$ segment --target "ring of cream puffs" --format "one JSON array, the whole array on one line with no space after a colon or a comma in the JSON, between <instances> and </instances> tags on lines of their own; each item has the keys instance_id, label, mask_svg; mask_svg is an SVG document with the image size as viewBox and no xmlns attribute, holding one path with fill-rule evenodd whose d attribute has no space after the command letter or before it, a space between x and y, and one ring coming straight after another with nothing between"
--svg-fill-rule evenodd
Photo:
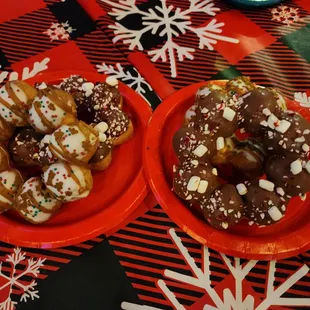
<instances>
[{"instance_id":1,"label":"ring of cream puffs","mask_svg":"<svg viewBox=\"0 0 310 310\"><path fill-rule=\"evenodd\" d=\"M209 224L218 229L227 229L238 223L244 218L248 219L250 225L255 224L262 226L274 224L283 218L290 198L300 196L303 200L305 194L310 191L310 164L308 160L310 148L310 123L299 114L286 109L285 99L278 91L257 86L246 77L238 77L229 81L223 86L208 84L202 87L197 91L194 105L189 108L185 115L184 125L175 133L173 140L173 148L180 164L174 167L173 188L175 193L190 205L199 205L204 217ZM250 137L241 142L238 138L238 130L246 134Z\"/></svg>"}]
</instances>

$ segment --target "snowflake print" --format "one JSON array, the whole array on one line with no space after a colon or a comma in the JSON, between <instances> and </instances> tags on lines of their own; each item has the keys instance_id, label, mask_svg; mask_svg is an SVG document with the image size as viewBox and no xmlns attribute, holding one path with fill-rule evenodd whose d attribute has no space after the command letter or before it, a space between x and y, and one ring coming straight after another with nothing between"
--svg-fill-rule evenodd
<instances>
[{"instance_id":1,"label":"snowflake print","mask_svg":"<svg viewBox=\"0 0 310 310\"><path fill-rule=\"evenodd\" d=\"M202 309L207 310L268 310L272 305L295 306L310 306L310 298L286 298L281 296L286 292L309 272L309 267L305 264L281 284L276 287L274 286L276 270L276 261L270 261L267 277L266 290L266 295L265 299L255 299L254 295L244 289L243 281L246 281L246 277L249 273L257 264L258 260L250 260L243 264L239 258L235 258L231 261L225 254L220 254L223 260L229 270L234 283L233 288L231 288L228 279L223 285L223 291L220 295L211 284L211 266L210 253L208 247L202 245L202 267L199 268L189 253L188 249L184 246L179 236L176 234L175 229L170 229L169 234L191 270L193 276L191 276L168 269L164 270L164 274L168 279L188 285L194 288L201 288L205 291L207 298L201 297L205 300L211 300L205 303ZM163 279L159 279L157 284L176 310L186 310L187 308L183 305L179 301ZM162 310L159 308L155 308L144 305L138 305L124 301L121 305L122 310ZM195 309L192 305L190 309Z\"/></svg>"},{"instance_id":2,"label":"snowflake print","mask_svg":"<svg viewBox=\"0 0 310 310\"><path fill-rule=\"evenodd\" d=\"M135 68L134 69L136 76L132 75L131 72L124 70L120 63L117 63L115 67L112 65L108 65L104 63L100 64L102 65L96 65L98 73L99 72L103 72L104 74L112 76L119 80L121 80L126 83L129 87L134 88L136 92L137 92L141 95L144 96L146 92L145 88L146 88L150 91L152 91L151 87Z\"/></svg>"},{"instance_id":3,"label":"snowflake print","mask_svg":"<svg viewBox=\"0 0 310 310\"><path fill-rule=\"evenodd\" d=\"M308 98L308 95L304 92L295 92L294 96L294 100L300 104L300 106L308 108L310 108L310 95Z\"/></svg>"},{"instance_id":4,"label":"snowflake print","mask_svg":"<svg viewBox=\"0 0 310 310\"><path fill-rule=\"evenodd\" d=\"M271 9L272 19L276 21L287 25L288 26L296 22L301 21L298 12L299 9L282 5L278 5L280 6Z\"/></svg>"},{"instance_id":5,"label":"snowflake print","mask_svg":"<svg viewBox=\"0 0 310 310\"><path fill-rule=\"evenodd\" d=\"M190 14L196 12L204 13L211 16L215 16L220 9L215 7L212 0L189 0L189 9L183 10L178 7L176 8L172 5L167 5L166 0L160 0L160 5L156 6L145 11L136 6L135 0L119 0L119 2L113 2L109 0L100 0L112 6L112 10L109 14L115 17L118 21L132 14L138 14L142 19L143 28L139 30L129 29L117 22L113 25L108 26L114 31L115 36L113 40L114 43L120 40L125 44L129 45L130 50L138 49L142 51L143 47L141 41L142 36L147 33L167 38L162 47L147 52L153 62L160 60L164 62L168 60L170 64L171 76L176 78L177 74L176 62L186 59L193 60L195 49L190 47L180 45L175 42L175 38L188 32L194 33L199 38L199 49L207 48L214 51L214 46L218 40L233 43L239 43L237 39L221 35L224 23L218 22L215 18L209 21L207 25L200 27L193 27Z\"/></svg>"},{"instance_id":6,"label":"snowflake print","mask_svg":"<svg viewBox=\"0 0 310 310\"><path fill-rule=\"evenodd\" d=\"M3 273L0 264L0 284L1 282L0 291L5 292L6 299L0 302L0 310L11 310L15 309L16 302L11 300L11 295L13 288L17 288L21 290L22 294L21 295L20 301L26 302L30 297L32 301L36 298L39 298L38 291L34 288L38 283L34 280L27 285L22 280L22 276L29 276L38 277L39 272L39 268L42 267L45 260L40 258L36 260L31 259L33 258L26 259L26 254L22 252L20 248L15 248L12 254L8 255L7 256L5 261L11 265L11 270L9 276ZM26 265L23 271L21 271L16 268L22 261Z\"/></svg>"},{"instance_id":7,"label":"snowflake print","mask_svg":"<svg viewBox=\"0 0 310 310\"><path fill-rule=\"evenodd\" d=\"M77 29L73 29L69 24L67 20L64 24L64 22L60 23L52 23L50 27L50 28L43 32L45 34L49 36L51 42L52 41L57 40L61 40L66 41L70 39L70 34Z\"/></svg>"},{"instance_id":8,"label":"snowflake print","mask_svg":"<svg viewBox=\"0 0 310 310\"><path fill-rule=\"evenodd\" d=\"M30 78L47 69L49 69L48 68L47 64L50 62L50 58L46 57L40 61L34 62L32 70L28 67L24 67L20 75L17 71L10 72L8 71L2 71L0 74L0 83L1 83L6 79L10 81L20 79L25 80Z\"/></svg>"}]
</instances>

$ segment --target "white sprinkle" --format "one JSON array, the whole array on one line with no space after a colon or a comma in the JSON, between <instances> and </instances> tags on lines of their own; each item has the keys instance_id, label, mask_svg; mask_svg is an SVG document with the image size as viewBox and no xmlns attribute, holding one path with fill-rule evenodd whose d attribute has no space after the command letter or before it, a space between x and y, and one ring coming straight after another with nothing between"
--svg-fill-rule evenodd
<instances>
[{"instance_id":1,"label":"white sprinkle","mask_svg":"<svg viewBox=\"0 0 310 310\"><path fill-rule=\"evenodd\" d=\"M301 196L300 194L300 199L303 201L305 201L307 197L307 194L302 194Z\"/></svg>"},{"instance_id":2,"label":"white sprinkle","mask_svg":"<svg viewBox=\"0 0 310 310\"><path fill-rule=\"evenodd\" d=\"M280 187L276 188L276 191L279 195L284 196L285 194L284 190Z\"/></svg>"},{"instance_id":3,"label":"white sprinkle","mask_svg":"<svg viewBox=\"0 0 310 310\"><path fill-rule=\"evenodd\" d=\"M91 82L86 82L82 84L82 90L86 92L85 93L86 97L89 97L92 93L94 86L95 85Z\"/></svg>"},{"instance_id":4,"label":"white sprinkle","mask_svg":"<svg viewBox=\"0 0 310 310\"><path fill-rule=\"evenodd\" d=\"M105 134L101 132L99 132L99 141L103 143L104 142L105 142L107 138Z\"/></svg>"},{"instance_id":5,"label":"white sprinkle","mask_svg":"<svg viewBox=\"0 0 310 310\"><path fill-rule=\"evenodd\" d=\"M111 76L110 76L106 78L106 83L111 86L114 87L118 85L118 81L115 77Z\"/></svg>"},{"instance_id":6,"label":"white sprinkle","mask_svg":"<svg viewBox=\"0 0 310 310\"><path fill-rule=\"evenodd\" d=\"M268 131L268 137L271 138L272 138L274 134L272 133L274 132Z\"/></svg>"},{"instance_id":7,"label":"white sprinkle","mask_svg":"<svg viewBox=\"0 0 310 310\"><path fill-rule=\"evenodd\" d=\"M46 89L47 87L46 83L44 82L41 83L41 84L36 87L39 89Z\"/></svg>"},{"instance_id":8,"label":"white sprinkle","mask_svg":"<svg viewBox=\"0 0 310 310\"><path fill-rule=\"evenodd\" d=\"M297 138L293 141L298 142L305 142L305 138L306 137L302 136Z\"/></svg>"},{"instance_id":9,"label":"white sprinkle","mask_svg":"<svg viewBox=\"0 0 310 310\"><path fill-rule=\"evenodd\" d=\"M174 174L176 171L176 167L177 166L173 165L173 170Z\"/></svg>"},{"instance_id":10,"label":"white sprinkle","mask_svg":"<svg viewBox=\"0 0 310 310\"><path fill-rule=\"evenodd\" d=\"M274 129L277 129L275 130L281 133L285 133L289 128L291 125L291 123L285 120L281 120L278 126Z\"/></svg>"},{"instance_id":11,"label":"white sprinkle","mask_svg":"<svg viewBox=\"0 0 310 310\"><path fill-rule=\"evenodd\" d=\"M99 105L95 105L94 108L95 110L99 110L100 106Z\"/></svg>"},{"instance_id":12,"label":"white sprinkle","mask_svg":"<svg viewBox=\"0 0 310 310\"><path fill-rule=\"evenodd\" d=\"M192 195L188 195L186 198L186 200L191 200L192 199Z\"/></svg>"},{"instance_id":13,"label":"white sprinkle","mask_svg":"<svg viewBox=\"0 0 310 310\"><path fill-rule=\"evenodd\" d=\"M205 124L204 131L205 134L208 134L210 132L208 128L210 126L207 124Z\"/></svg>"},{"instance_id":14,"label":"white sprinkle","mask_svg":"<svg viewBox=\"0 0 310 310\"><path fill-rule=\"evenodd\" d=\"M267 123L268 121L268 125L271 129L275 129L276 126L275 126L279 121L277 117L273 114L271 114L268 118Z\"/></svg>"},{"instance_id":15,"label":"white sprinkle","mask_svg":"<svg viewBox=\"0 0 310 310\"><path fill-rule=\"evenodd\" d=\"M236 184L236 188L239 194L241 195L245 195L247 193L247 189L245 185L246 184L241 183L237 185Z\"/></svg>"},{"instance_id":16,"label":"white sprinkle","mask_svg":"<svg viewBox=\"0 0 310 310\"><path fill-rule=\"evenodd\" d=\"M264 108L262 112L263 112L264 115L269 116L272 114L270 110L268 108Z\"/></svg>"},{"instance_id":17,"label":"white sprinkle","mask_svg":"<svg viewBox=\"0 0 310 310\"><path fill-rule=\"evenodd\" d=\"M193 150L194 155L199 156L197 157L201 157L204 156L207 151L208 151L207 147L203 145L199 145L199 147L198 145L194 151Z\"/></svg>"},{"instance_id":18,"label":"white sprinkle","mask_svg":"<svg viewBox=\"0 0 310 310\"><path fill-rule=\"evenodd\" d=\"M282 217L282 215L278 208L276 206L272 206L268 211L269 214L273 221L277 221L281 219Z\"/></svg>"},{"instance_id":19,"label":"white sprinkle","mask_svg":"<svg viewBox=\"0 0 310 310\"><path fill-rule=\"evenodd\" d=\"M259 181L259 186L264 189L271 192L274 190L274 185L275 187L274 183L271 182L267 180L261 179Z\"/></svg>"},{"instance_id":20,"label":"white sprinkle","mask_svg":"<svg viewBox=\"0 0 310 310\"><path fill-rule=\"evenodd\" d=\"M309 129L305 129L307 130L304 130L303 134L307 135L308 133L309 135L310 131Z\"/></svg>"},{"instance_id":21,"label":"white sprinkle","mask_svg":"<svg viewBox=\"0 0 310 310\"><path fill-rule=\"evenodd\" d=\"M216 141L216 146L217 150L220 150L224 148L225 146L225 142L223 137L218 137Z\"/></svg>"},{"instance_id":22,"label":"white sprinkle","mask_svg":"<svg viewBox=\"0 0 310 310\"><path fill-rule=\"evenodd\" d=\"M205 114L209 112L209 110L208 109L204 107L201 111L204 115Z\"/></svg>"},{"instance_id":23,"label":"white sprinkle","mask_svg":"<svg viewBox=\"0 0 310 310\"><path fill-rule=\"evenodd\" d=\"M190 191L196 191L198 188L200 180L201 180L200 177L196 176L192 176L189 181L187 185L187 190Z\"/></svg>"},{"instance_id":24,"label":"white sprinkle","mask_svg":"<svg viewBox=\"0 0 310 310\"><path fill-rule=\"evenodd\" d=\"M204 194L206 191L208 187L208 181L204 180L201 180L198 187L198 193Z\"/></svg>"},{"instance_id":25,"label":"white sprinkle","mask_svg":"<svg viewBox=\"0 0 310 310\"><path fill-rule=\"evenodd\" d=\"M223 113L223 117L229 121L232 121L234 118L236 114L236 112L230 108L229 107L225 107Z\"/></svg>"},{"instance_id":26,"label":"white sprinkle","mask_svg":"<svg viewBox=\"0 0 310 310\"><path fill-rule=\"evenodd\" d=\"M286 211L286 207L287 206L283 205L282 204L281 209L284 213Z\"/></svg>"},{"instance_id":27,"label":"white sprinkle","mask_svg":"<svg viewBox=\"0 0 310 310\"><path fill-rule=\"evenodd\" d=\"M303 151L307 153L308 151L309 153L310 148L308 144L307 145L306 143L302 145L302 147Z\"/></svg>"},{"instance_id":28,"label":"white sprinkle","mask_svg":"<svg viewBox=\"0 0 310 310\"><path fill-rule=\"evenodd\" d=\"M191 164L196 167L198 166L199 162L196 160L191 160Z\"/></svg>"},{"instance_id":29,"label":"white sprinkle","mask_svg":"<svg viewBox=\"0 0 310 310\"><path fill-rule=\"evenodd\" d=\"M212 170L212 174L217 176L218 174L218 172L216 168L213 168Z\"/></svg>"},{"instance_id":30,"label":"white sprinkle","mask_svg":"<svg viewBox=\"0 0 310 310\"><path fill-rule=\"evenodd\" d=\"M267 121L263 120L265 121L260 122L260 126L261 125L265 127L268 127L268 125Z\"/></svg>"},{"instance_id":31,"label":"white sprinkle","mask_svg":"<svg viewBox=\"0 0 310 310\"><path fill-rule=\"evenodd\" d=\"M265 217L265 213L261 213L260 215L261 219L264 219Z\"/></svg>"},{"instance_id":32,"label":"white sprinkle","mask_svg":"<svg viewBox=\"0 0 310 310\"><path fill-rule=\"evenodd\" d=\"M292 174L296 175L300 173L301 171L302 173L302 163L300 159L298 159L294 161L290 164L290 170L292 173Z\"/></svg>"},{"instance_id":33,"label":"white sprinkle","mask_svg":"<svg viewBox=\"0 0 310 310\"><path fill-rule=\"evenodd\" d=\"M310 161L308 161L305 167L308 173L310 174Z\"/></svg>"},{"instance_id":34,"label":"white sprinkle","mask_svg":"<svg viewBox=\"0 0 310 310\"><path fill-rule=\"evenodd\" d=\"M250 226L251 226L255 223L253 221L249 221L248 224Z\"/></svg>"},{"instance_id":35,"label":"white sprinkle","mask_svg":"<svg viewBox=\"0 0 310 310\"><path fill-rule=\"evenodd\" d=\"M239 210L237 213L237 218L241 218L241 212Z\"/></svg>"},{"instance_id":36,"label":"white sprinkle","mask_svg":"<svg viewBox=\"0 0 310 310\"><path fill-rule=\"evenodd\" d=\"M223 228L223 229L227 229L228 227L228 223L226 222L222 222L221 225Z\"/></svg>"},{"instance_id":37,"label":"white sprinkle","mask_svg":"<svg viewBox=\"0 0 310 310\"><path fill-rule=\"evenodd\" d=\"M97 124L94 128L99 132L105 133L108 129L108 124L105 122L101 122Z\"/></svg>"}]
</instances>

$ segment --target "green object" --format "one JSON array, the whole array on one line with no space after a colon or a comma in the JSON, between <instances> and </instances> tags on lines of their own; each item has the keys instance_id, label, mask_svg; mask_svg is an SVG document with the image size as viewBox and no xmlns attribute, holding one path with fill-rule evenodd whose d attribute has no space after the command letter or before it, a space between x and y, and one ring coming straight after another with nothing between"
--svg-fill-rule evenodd
<instances>
[{"instance_id":1,"label":"green object","mask_svg":"<svg viewBox=\"0 0 310 310\"><path fill-rule=\"evenodd\" d=\"M281 0L231 0L231 2L239 6L245 7L244 6L250 7L250 6L254 7L269 6L277 4L283 1Z\"/></svg>"}]
</instances>

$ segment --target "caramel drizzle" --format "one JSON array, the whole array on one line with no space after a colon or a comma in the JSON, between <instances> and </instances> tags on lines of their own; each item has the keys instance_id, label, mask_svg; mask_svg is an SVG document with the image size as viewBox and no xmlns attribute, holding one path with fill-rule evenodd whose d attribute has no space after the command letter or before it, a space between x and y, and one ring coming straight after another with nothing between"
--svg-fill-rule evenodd
<instances>
[{"instance_id":1,"label":"caramel drizzle","mask_svg":"<svg viewBox=\"0 0 310 310\"><path fill-rule=\"evenodd\" d=\"M7 83L5 86L5 88L9 96L15 104L17 106L11 106L10 110L22 118L25 118L26 114L27 116L28 109L25 110L25 108L24 104L28 104L27 103L23 103L17 96L14 91L11 85L12 81L11 83ZM17 84L16 86L18 87L24 92Z\"/></svg>"},{"instance_id":2,"label":"caramel drizzle","mask_svg":"<svg viewBox=\"0 0 310 310\"><path fill-rule=\"evenodd\" d=\"M85 159L83 160L84 159L78 160L76 157L80 154L71 154L66 148L62 142L62 135L56 136L54 132L55 138L55 139L60 148L60 151L58 148L51 144L49 147L56 152L56 157L58 152L60 154L69 162L71 162L75 164L80 165L86 166ZM80 121L80 122L76 124L76 125L85 138L85 141L89 143L90 138L91 134L95 135L96 138L97 136L97 149L99 145L98 137L98 133L95 129L90 126L87 125ZM84 147L83 146L84 151L86 151ZM87 155L83 157L87 158Z\"/></svg>"},{"instance_id":3,"label":"caramel drizzle","mask_svg":"<svg viewBox=\"0 0 310 310\"><path fill-rule=\"evenodd\" d=\"M9 208L13 206L17 192L22 182L22 179L18 171L14 169L12 169L10 170L15 170L16 173L15 178L13 184L15 184L16 190L12 191L8 190L1 182L0 185L0 195L1 195L6 199L9 201L11 201L11 204L5 203L7 202L0 201L0 207ZM8 171L10 171L9 169Z\"/></svg>"},{"instance_id":4,"label":"caramel drizzle","mask_svg":"<svg viewBox=\"0 0 310 310\"><path fill-rule=\"evenodd\" d=\"M40 99L45 96L46 97L51 101L51 103L56 105L61 109L67 113L73 114L72 108L71 110L70 107L64 103L63 102L57 94L57 90L41 90L39 95L38 98ZM45 127L48 127L48 129L53 129L55 128L54 124L45 117L40 108L40 103L36 101L36 102L33 103L35 110L41 119Z\"/></svg>"}]
</instances>

